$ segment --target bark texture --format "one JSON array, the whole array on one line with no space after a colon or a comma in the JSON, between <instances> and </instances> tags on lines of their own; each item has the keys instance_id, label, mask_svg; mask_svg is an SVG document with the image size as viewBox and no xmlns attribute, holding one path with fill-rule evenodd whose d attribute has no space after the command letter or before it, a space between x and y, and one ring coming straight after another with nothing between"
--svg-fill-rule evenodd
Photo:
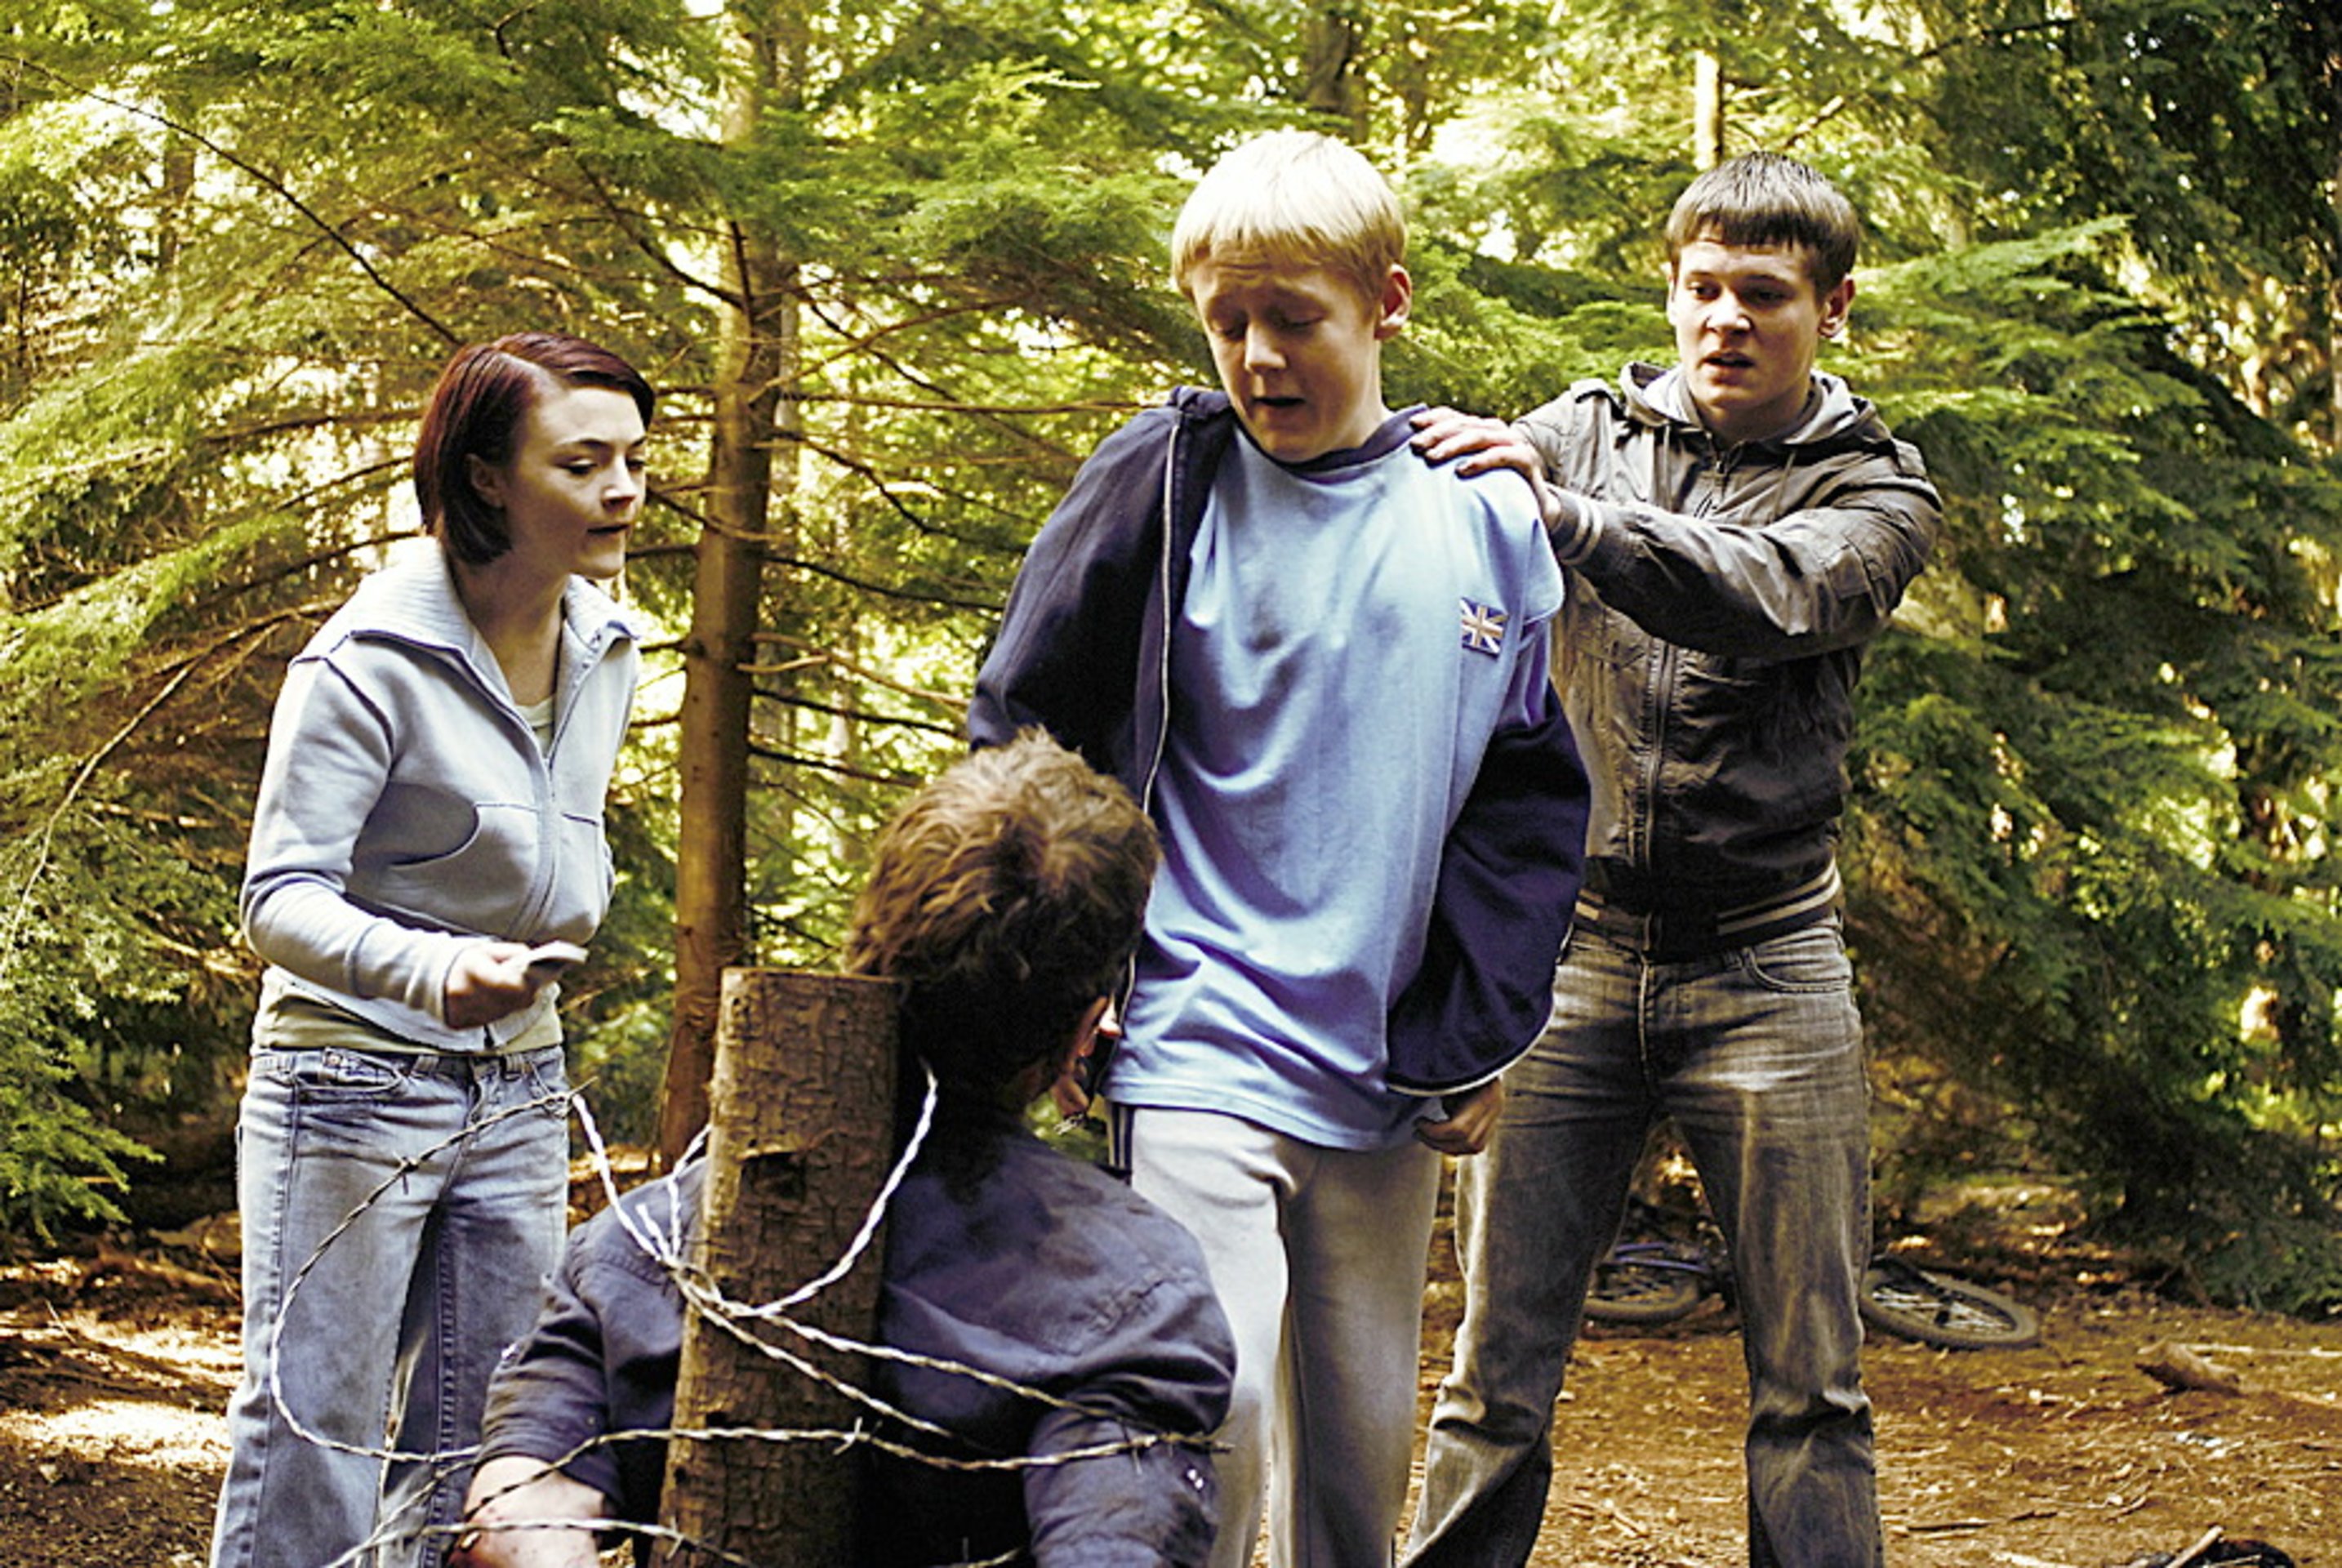
<instances>
[{"instance_id":1,"label":"bark texture","mask_svg":"<svg viewBox=\"0 0 2342 1568\"><path fill-rule=\"evenodd\" d=\"M838 975L736 969L725 974L717 1040L706 1211L689 1257L693 1271L732 1303L762 1304L787 1296L843 1257L881 1189L894 1149L896 989L888 983ZM838 1443L745 1437L671 1443L662 1517L688 1544L668 1549L665 1563L697 1565L740 1560L774 1568L834 1568L851 1561L860 1467L857 1452ZM675 1416L676 1430L745 1428L757 1433L850 1430L864 1409L833 1386L776 1362L699 1313L686 1325ZM875 1338L882 1253L875 1239L851 1272L788 1312L788 1319L860 1342ZM855 1387L866 1382L862 1358L816 1346L776 1323L756 1323L752 1333Z\"/></svg>"}]
</instances>

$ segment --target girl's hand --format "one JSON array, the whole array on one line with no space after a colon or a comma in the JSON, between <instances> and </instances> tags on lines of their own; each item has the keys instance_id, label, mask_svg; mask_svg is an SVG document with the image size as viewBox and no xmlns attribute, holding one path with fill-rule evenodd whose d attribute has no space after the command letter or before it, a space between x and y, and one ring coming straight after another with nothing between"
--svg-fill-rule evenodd
<instances>
[{"instance_id":1,"label":"girl's hand","mask_svg":"<svg viewBox=\"0 0 2342 1568\"><path fill-rule=\"evenodd\" d=\"M532 974L527 966L528 946L513 942L480 942L465 946L459 953L445 983L443 1012L446 1024L455 1028L479 1028L528 1007L549 975Z\"/></svg>"}]
</instances>

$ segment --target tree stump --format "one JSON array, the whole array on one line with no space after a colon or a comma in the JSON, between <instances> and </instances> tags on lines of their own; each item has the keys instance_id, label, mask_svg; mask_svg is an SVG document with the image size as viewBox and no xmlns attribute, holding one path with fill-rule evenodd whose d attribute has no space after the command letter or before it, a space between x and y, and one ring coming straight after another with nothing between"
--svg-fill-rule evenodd
<instances>
[{"instance_id":1,"label":"tree stump","mask_svg":"<svg viewBox=\"0 0 2342 1568\"><path fill-rule=\"evenodd\" d=\"M831 974L736 969L725 972L714 1074L706 1206L687 1257L693 1272L736 1304L773 1303L830 1271L847 1250L881 1190L894 1154L896 988L889 983ZM677 1439L670 1443L661 1519L684 1540L662 1548L660 1562L686 1566L745 1562L768 1568L834 1568L851 1560L861 1462L858 1451L833 1442ZM797 1432L850 1429L865 1411L832 1387L764 1355L695 1311L685 1327L674 1426ZM881 1252L875 1241L849 1273L787 1311L789 1318L860 1342L875 1339L880 1284ZM754 1333L856 1387L867 1383L862 1358L819 1348L776 1323L755 1323Z\"/></svg>"}]
</instances>

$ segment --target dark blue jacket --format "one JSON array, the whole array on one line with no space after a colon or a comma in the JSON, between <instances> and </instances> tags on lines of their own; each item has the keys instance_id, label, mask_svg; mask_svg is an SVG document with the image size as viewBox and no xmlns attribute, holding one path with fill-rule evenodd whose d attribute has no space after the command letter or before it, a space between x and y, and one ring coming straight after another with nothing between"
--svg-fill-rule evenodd
<instances>
[{"instance_id":1,"label":"dark blue jacket","mask_svg":"<svg viewBox=\"0 0 2342 1568\"><path fill-rule=\"evenodd\" d=\"M946 1470L889 1456L875 1462L863 1514L863 1563L900 1568L1014 1553L1044 1568L1205 1563L1216 1531L1215 1479L1205 1441L1226 1418L1234 1368L1234 1343L1194 1240L1176 1223L1101 1171L1046 1147L1008 1112L946 1105L888 1211L879 1338L894 1349L975 1369L1079 1407L1046 1403L960 1372L874 1360L870 1390L893 1406L948 1430L950 1442L902 1429L881 1435L955 1458L1046 1457L1157 1433L1182 1439L1068 1463L1017 1469ZM574 1233L535 1329L500 1364L489 1391L481 1457L516 1454L548 1462L606 1495L617 1516L647 1522L656 1518L666 1447L661 1438L609 1439L670 1427L683 1323L682 1300L664 1269L606 1210ZM697 1223L706 1165L695 1160L671 1180L636 1188L620 1203L666 1233Z\"/></svg>"},{"instance_id":2,"label":"dark blue jacket","mask_svg":"<svg viewBox=\"0 0 2342 1568\"><path fill-rule=\"evenodd\" d=\"M1180 387L1165 405L1144 411L1099 445L1032 544L981 670L966 722L975 744L999 744L1036 724L1122 781L1145 805L1164 752L1169 707L1169 634L1185 600L1191 552L1219 465L1239 431L1224 394ZM1446 846L1422 965L1394 1007L1388 1027L1387 1087L1411 1095L1441 1095L1487 1082L1528 1049L1546 1019L1554 963L1579 886L1589 785L1557 699L1549 699L1536 725L1496 736Z\"/></svg>"}]
</instances>

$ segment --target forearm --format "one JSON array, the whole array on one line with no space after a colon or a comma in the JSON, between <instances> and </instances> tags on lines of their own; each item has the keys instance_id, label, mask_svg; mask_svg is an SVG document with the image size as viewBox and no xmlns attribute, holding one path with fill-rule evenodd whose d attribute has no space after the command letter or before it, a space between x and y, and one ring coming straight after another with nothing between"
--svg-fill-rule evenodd
<instances>
[{"instance_id":1,"label":"forearm","mask_svg":"<svg viewBox=\"0 0 2342 1568\"><path fill-rule=\"evenodd\" d=\"M466 939L446 933L413 928L359 908L335 884L318 874L259 867L245 889L244 927L248 943L261 958L308 982L345 994L388 999L435 1018L443 1018L447 975Z\"/></svg>"},{"instance_id":2,"label":"forearm","mask_svg":"<svg viewBox=\"0 0 2342 1568\"><path fill-rule=\"evenodd\" d=\"M614 1516L646 1523L656 1515L666 1448L658 1436L670 1423L684 1315L680 1301L662 1275L639 1270L636 1239L620 1224L621 1213L607 1208L574 1231L534 1326L499 1363L489 1381L481 1426L480 1463L559 1463L564 1474L597 1493ZM674 1218L657 1219L670 1198L696 1214L697 1186L682 1194L680 1176L626 1195L626 1209L651 1223L673 1226Z\"/></svg>"},{"instance_id":3,"label":"forearm","mask_svg":"<svg viewBox=\"0 0 2342 1568\"><path fill-rule=\"evenodd\" d=\"M1236 1360L1226 1322L1196 1261L1174 1271L1127 1309L1113 1333L1098 1343L1089 1375L1076 1375L1056 1393L1068 1403L1044 1413L1029 1436L1023 1491L1038 1568L1116 1568L1142 1562L1179 1568L1208 1560L1216 1516L1216 1483L1207 1439L1226 1420Z\"/></svg>"},{"instance_id":4,"label":"forearm","mask_svg":"<svg viewBox=\"0 0 2342 1568\"><path fill-rule=\"evenodd\" d=\"M1642 505L1621 506L1573 495L1570 504L1580 521L1573 537L1556 540L1556 557L1597 592L1604 602L1661 639L1717 654L1769 658L1802 657L1860 644L1882 631L1927 557L1927 531L1917 525L1901 502L1918 506L1918 498L1862 497L1857 504L1791 514L1761 527L1733 524Z\"/></svg>"},{"instance_id":5,"label":"forearm","mask_svg":"<svg viewBox=\"0 0 2342 1568\"><path fill-rule=\"evenodd\" d=\"M1122 1568L1139 1562L1186 1568L1207 1561L1217 1514L1216 1481L1210 1459L1199 1445L1156 1443L1079 1460L1063 1456L1090 1447L1111 1449L1144 1435L1139 1430L1109 1421L1067 1419L1049 1433L1024 1487L1036 1568Z\"/></svg>"},{"instance_id":6,"label":"forearm","mask_svg":"<svg viewBox=\"0 0 2342 1568\"><path fill-rule=\"evenodd\" d=\"M405 926L349 896L361 840L390 783L393 739L374 711L339 677L307 661L290 671L272 719L268 753L255 802L239 914L247 941L261 958L313 984L346 994L390 1000L435 1018L441 1016L445 980L458 942L445 932Z\"/></svg>"},{"instance_id":7,"label":"forearm","mask_svg":"<svg viewBox=\"0 0 2342 1568\"><path fill-rule=\"evenodd\" d=\"M1907 587L1927 563L1940 523L1940 500L1914 459L1867 453L1835 474L1785 467L1778 476L1797 504L1768 511L1765 485L1714 514L1677 513L1654 501L1619 501L1565 487L1573 433L1529 419L1515 428L1545 461L1539 494L1556 559L1612 607L1662 640L1718 654L1778 659L1807 656L1860 644L1883 631Z\"/></svg>"}]
</instances>

